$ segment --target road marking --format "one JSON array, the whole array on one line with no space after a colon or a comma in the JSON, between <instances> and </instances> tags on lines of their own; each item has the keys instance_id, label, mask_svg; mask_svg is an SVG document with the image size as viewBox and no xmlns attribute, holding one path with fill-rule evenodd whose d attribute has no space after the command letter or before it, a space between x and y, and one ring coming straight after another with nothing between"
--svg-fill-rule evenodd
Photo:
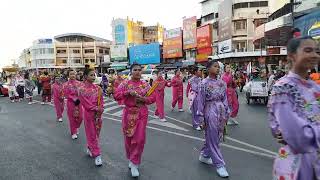
<instances>
[{"instance_id":1,"label":"road marking","mask_svg":"<svg viewBox=\"0 0 320 180\"><path fill-rule=\"evenodd\" d=\"M117 106L105 107L106 111L110 112L110 111L120 108L122 109L120 106L116 105Z\"/></svg>"},{"instance_id":2,"label":"road marking","mask_svg":"<svg viewBox=\"0 0 320 180\"><path fill-rule=\"evenodd\" d=\"M110 105L117 104L117 102L113 101L107 103L105 103L104 106L109 106Z\"/></svg>"},{"instance_id":3,"label":"road marking","mask_svg":"<svg viewBox=\"0 0 320 180\"><path fill-rule=\"evenodd\" d=\"M173 120L177 122L179 122L186 125L193 127L192 125L183 121L179 120L176 119L168 116L164 116L167 118ZM149 110L150 112L155 113L155 111Z\"/></svg>"},{"instance_id":4,"label":"road marking","mask_svg":"<svg viewBox=\"0 0 320 180\"><path fill-rule=\"evenodd\" d=\"M231 141L237 142L238 143L255 149L271 154L275 156L276 155L278 154L276 153L271 151L264 148L263 148L250 144L247 143L239 140L237 140L228 136L226 136L226 140L227 139ZM175 119L170 117L166 116L168 118L187 125L192 126L191 124ZM122 118L121 117L123 116L117 115L116 115L108 113L104 113L104 114L111 115L118 117ZM33 100L36 102L41 103L41 101ZM53 104L49 104L49 105L54 106ZM155 112L151 110L150 110L148 111Z\"/></svg>"},{"instance_id":5,"label":"road marking","mask_svg":"<svg viewBox=\"0 0 320 180\"><path fill-rule=\"evenodd\" d=\"M233 149L245 152L252 154L266 157L274 159L275 157L274 155L266 154L267 153L258 152L247 149L234 146L223 143L221 143L221 146L227 147ZM200 138L192 136L179 133L170 131L157 128L149 126L147 126L147 128L159 131L169 133L167 134L172 134L183 137L204 142L205 140L202 138ZM121 120L116 119L109 117L102 116L105 117L103 118L109 119L113 121L121 122Z\"/></svg>"},{"instance_id":6,"label":"road marking","mask_svg":"<svg viewBox=\"0 0 320 180\"><path fill-rule=\"evenodd\" d=\"M123 110L119 111L113 114L115 116L122 117L123 111L121 111Z\"/></svg>"},{"instance_id":7,"label":"road marking","mask_svg":"<svg viewBox=\"0 0 320 180\"><path fill-rule=\"evenodd\" d=\"M186 129L178 126L172 123L168 122L162 122L158 120L150 120L152 121L148 121L148 123L154 124L167 127L174 129L175 129L181 130L186 132L190 131Z\"/></svg>"}]
</instances>

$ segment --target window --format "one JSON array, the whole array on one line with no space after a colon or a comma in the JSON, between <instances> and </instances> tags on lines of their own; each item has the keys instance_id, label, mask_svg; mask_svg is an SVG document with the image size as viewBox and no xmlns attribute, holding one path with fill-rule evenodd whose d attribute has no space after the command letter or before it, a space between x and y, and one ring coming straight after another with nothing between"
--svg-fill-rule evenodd
<instances>
[{"instance_id":1,"label":"window","mask_svg":"<svg viewBox=\"0 0 320 180\"><path fill-rule=\"evenodd\" d=\"M254 22L255 28L258 27L263 24L267 22L267 19L255 19Z\"/></svg>"},{"instance_id":2,"label":"window","mask_svg":"<svg viewBox=\"0 0 320 180\"><path fill-rule=\"evenodd\" d=\"M85 53L94 53L94 49L85 49Z\"/></svg>"},{"instance_id":3,"label":"window","mask_svg":"<svg viewBox=\"0 0 320 180\"><path fill-rule=\"evenodd\" d=\"M72 49L74 50L71 52L78 54L80 53L80 50L76 49Z\"/></svg>"},{"instance_id":4,"label":"window","mask_svg":"<svg viewBox=\"0 0 320 180\"><path fill-rule=\"evenodd\" d=\"M48 51L47 50L48 54L53 54L54 53L54 49L52 48L47 49Z\"/></svg>"},{"instance_id":5,"label":"window","mask_svg":"<svg viewBox=\"0 0 320 180\"><path fill-rule=\"evenodd\" d=\"M99 53L102 54L103 54L103 49L99 49Z\"/></svg>"},{"instance_id":6,"label":"window","mask_svg":"<svg viewBox=\"0 0 320 180\"><path fill-rule=\"evenodd\" d=\"M89 59L85 59L85 62L86 64L89 63Z\"/></svg>"},{"instance_id":7,"label":"window","mask_svg":"<svg viewBox=\"0 0 320 180\"><path fill-rule=\"evenodd\" d=\"M236 42L236 47L237 51L242 52L246 51L246 42L244 41L238 41L240 42Z\"/></svg>"},{"instance_id":8,"label":"window","mask_svg":"<svg viewBox=\"0 0 320 180\"><path fill-rule=\"evenodd\" d=\"M65 64L67 64L67 60L66 59L62 59L62 63Z\"/></svg>"},{"instance_id":9,"label":"window","mask_svg":"<svg viewBox=\"0 0 320 180\"><path fill-rule=\"evenodd\" d=\"M60 54L66 54L66 50L57 50L57 53Z\"/></svg>"},{"instance_id":10,"label":"window","mask_svg":"<svg viewBox=\"0 0 320 180\"><path fill-rule=\"evenodd\" d=\"M247 21L245 20L238 20L240 21L235 21L234 24L235 30L246 30L247 26Z\"/></svg>"},{"instance_id":11,"label":"window","mask_svg":"<svg viewBox=\"0 0 320 180\"><path fill-rule=\"evenodd\" d=\"M105 54L109 54L109 50L107 48L105 51Z\"/></svg>"},{"instance_id":12,"label":"window","mask_svg":"<svg viewBox=\"0 0 320 180\"><path fill-rule=\"evenodd\" d=\"M90 59L91 64L92 63L95 63L95 59Z\"/></svg>"},{"instance_id":13,"label":"window","mask_svg":"<svg viewBox=\"0 0 320 180\"><path fill-rule=\"evenodd\" d=\"M81 63L80 59L72 59L72 63L75 64L80 64Z\"/></svg>"}]
</instances>

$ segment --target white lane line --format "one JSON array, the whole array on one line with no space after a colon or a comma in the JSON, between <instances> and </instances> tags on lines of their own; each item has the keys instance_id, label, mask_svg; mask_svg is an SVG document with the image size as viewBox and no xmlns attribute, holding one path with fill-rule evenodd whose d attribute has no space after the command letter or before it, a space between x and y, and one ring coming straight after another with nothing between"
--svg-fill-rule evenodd
<instances>
[{"instance_id":1,"label":"white lane line","mask_svg":"<svg viewBox=\"0 0 320 180\"><path fill-rule=\"evenodd\" d=\"M116 109L120 108L123 109L119 106L117 105L115 106L107 107L104 109L108 112L109 112Z\"/></svg>"},{"instance_id":2,"label":"white lane line","mask_svg":"<svg viewBox=\"0 0 320 180\"><path fill-rule=\"evenodd\" d=\"M183 121L178 120L174 118L168 116L164 116L167 118L173 120L177 122L179 122L186 125L193 127L190 123L187 123ZM149 112L155 113L155 111L149 110Z\"/></svg>"},{"instance_id":3,"label":"white lane line","mask_svg":"<svg viewBox=\"0 0 320 180\"><path fill-rule=\"evenodd\" d=\"M266 157L271 158L275 158L275 156L268 154L260 152L258 152L250 150L247 149L234 146L223 143L221 143L221 145L229 148L245 152L252 154ZM147 128L159 131L169 133L167 134L172 134L183 137L204 142L205 140L202 138L200 138L192 136L179 133L170 131L157 128L153 127L147 126ZM105 117L103 118L109 119L113 121L121 122L121 120L116 119L109 117L102 116Z\"/></svg>"},{"instance_id":4,"label":"white lane line","mask_svg":"<svg viewBox=\"0 0 320 180\"><path fill-rule=\"evenodd\" d=\"M120 117L118 116L122 117L123 111L121 110L117 112L112 115L117 116Z\"/></svg>"},{"instance_id":5,"label":"white lane line","mask_svg":"<svg viewBox=\"0 0 320 180\"><path fill-rule=\"evenodd\" d=\"M104 106L111 106L109 105L117 104L117 102L113 101L107 103L105 103Z\"/></svg>"},{"instance_id":6,"label":"white lane line","mask_svg":"<svg viewBox=\"0 0 320 180\"><path fill-rule=\"evenodd\" d=\"M162 122L159 120L150 120L148 123L154 124L162 126L167 127L174 129L180 130L183 131L187 132L190 131L186 129L181 127L169 122Z\"/></svg>"}]
</instances>

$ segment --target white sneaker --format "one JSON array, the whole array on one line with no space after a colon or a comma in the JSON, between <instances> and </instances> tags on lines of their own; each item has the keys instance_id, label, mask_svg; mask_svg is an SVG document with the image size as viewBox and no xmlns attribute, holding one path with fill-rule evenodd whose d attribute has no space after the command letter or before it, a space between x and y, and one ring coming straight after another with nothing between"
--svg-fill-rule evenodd
<instances>
[{"instance_id":1,"label":"white sneaker","mask_svg":"<svg viewBox=\"0 0 320 180\"><path fill-rule=\"evenodd\" d=\"M234 124L232 120L231 122L230 118L227 123L227 125L233 125Z\"/></svg>"},{"instance_id":2,"label":"white sneaker","mask_svg":"<svg viewBox=\"0 0 320 180\"><path fill-rule=\"evenodd\" d=\"M91 157L92 157L92 155L91 151L87 148L86 150L86 154Z\"/></svg>"},{"instance_id":3,"label":"white sneaker","mask_svg":"<svg viewBox=\"0 0 320 180\"><path fill-rule=\"evenodd\" d=\"M60 118L59 117L58 122L63 122L62 118Z\"/></svg>"},{"instance_id":4,"label":"white sneaker","mask_svg":"<svg viewBox=\"0 0 320 180\"><path fill-rule=\"evenodd\" d=\"M95 165L97 166L101 166L102 165L102 161L101 156L97 156L95 159Z\"/></svg>"},{"instance_id":5,"label":"white sneaker","mask_svg":"<svg viewBox=\"0 0 320 180\"><path fill-rule=\"evenodd\" d=\"M200 162L210 165L214 164L213 163L211 158L206 158L202 156L204 155L200 154L199 159Z\"/></svg>"},{"instance_id":6,"label":"white sneaker","mask_svg":"<svg viewBox=\"0 0 320 180\"><path fill-rule=\"evenodd\" d=\"M71 136L73 140L77 139L78 138L77 134L74 134Z\"/></svg>"},{"instance_id":7,"label":"white sneaker","mask_svg":"<svg viewBox=\"0 0 320 180\"><path fill-rule=\"evenodd\" d=\"M200 126L199 125L196 129L197 131L201 131L202 130Z\"/></svg>"},{"instance_id":8,"label":"white sneaker","mask_svg":"<svg viewBox=\"0 0 320 180\"><path fill-rule=\"evenodd\" d=\"M27 104L30 105L34 103L30 102Z\"/></svg>"},{"instance_id":9,"label":"white sneaker","mask_svg":"<svg viewBox=\"0 0 320 180\"><path fill-rule=\"evenodd\" d=\"M134 164L130 161L129 162L128 166L129 168L130 170Z\"/></svg>"},{"instance_id":10,"label":"white sneaker","mask_svg":"<svg viewBox=\"0 0 320 180\"><path fill-rule=\"evenodd\" d=\"M139 177L139 173L138 168L136 165L132 164L131 169L131 173L132 177Z\"/></svg>"},{"instance_id":11,"label":"white sneaker","mask_svg":"<svg viewBox=\"0 0 320 180\"><path fill-rule=\"evenodd\" d=\"M179 112L184 112L184 110L183 109L179 109Z\"/></svg>"},{"instance_id":12,"label":"white sneaker","mask_svg":"<svg viewBox=\"0 0 320 180\"><path fill-rule=\"evenodd\" d=\"M45 105L45 102L41 102L41 105Z\"/></svg>"},{"instance_id":13,"label":"white sneaker","mask_svg":"<svg viewBox=\"0 0 320 180\"><path fill-rule=\"evenodd\" d=\"M229 177L229 175L225 167L219 167L221 168L217 168L217 172L220 177L225 178Z\"/></svg>"},{"instance_id":14,"label":"white sneaker","mask_svg":"<svg viewBox=\"0 0 320 180\"><path fill-rule=\"evenodd\" d=\"M14 103L16 101L12 100L11 102Z\"/></svg>"},{"instance_id":15,"label":"white sneaker","mask_svg":"<svg viewBox=\"0 0 320 180\"><path fill-rule=\"evenodd\" d=\"M168 121L164 118L159 120L162 122L166 122Z\"/></svg>"},{"instance_id":16,"label":"white sneaker","mask_svg":"<svg viewBox=\"0 0 320 180\"><path fill-rule=\"evenodd\" d=\"M232 118L231 120L235 125L239 125L239 123L236 119Z\"/></svg>"}]
</instances>

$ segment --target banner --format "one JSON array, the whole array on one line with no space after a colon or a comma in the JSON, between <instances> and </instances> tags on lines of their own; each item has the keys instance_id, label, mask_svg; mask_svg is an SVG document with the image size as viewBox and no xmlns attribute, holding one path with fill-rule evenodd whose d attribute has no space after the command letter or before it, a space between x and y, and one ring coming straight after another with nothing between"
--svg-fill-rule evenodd
<instances>
[{"instance_id":1,"label":"banner","mask_svg":"<svg viewBox=\"0 0 320 180\"><path fill-rule=\"evenodd\" d=\"M196 16L186 19L184 19L183 24L183 49L189 49L196 48L197 46L196 38L197 20Z\"/></svg>"},{"instance_id":2,"label":"banner","mask_svg":"<svg viewBox=\"0 0 320 180\"><path fill-rule=\"evenodd\" d=\"M174 29L168 30L164 32L163 53L163 58L176 58L183 57L182 44L182 35L181 28L178 28Z\"/></svg>"},{"instance_id":3,"label":"banner","mask_svg":"<svg viewBox=\"0 0 320 180\"><path fill-rule=\"evenodd\" d=\"M208 56L212 55L212 25L209 24L198 28L197 29L197 53L196 62L203 62L208 60Z\"/></svg>"},{"instance_id":4,"label":"banner","mask_svg":"<svg viewBox=\"0 0 320 180\"><path fill-rule=\"evenodd\" d=\"M232 50L232 41L233 40L229 39L218 43L218 53L221 54L229 52L233 51Z\"/></svg>"},{"instance_id":5,"label":"banner","mask_svg":"<svg viewBox=\"0 0 320 180\"><path fill-rule=\"evenodd\" d=\"M127 58L127 49L125 45L112 45L110 46L110 50L111 60L115 61L114 60L118 61L116 60L126 60Z\"/></svg>"},{"instance_id":6,"label":"banner","mask_svg":"<svg viewBox=\"0 0 320 180\"><path fill-rule=\"evenodd\" d=\"M222 41L227 40L232 38L232 9L233 5L232 4L232 0L224 0L224 1L220 3L218 11L219 17L219 26L218 24L219 32L219 41Z\"/></svg>"},{"instance_id":7,"label":"banner","mask_svg":"<svg viewBox=\"0 0 320 180\"><path fill-rule=\"evenodd\" d=\"M139 45L131 47L129 49L130 64L133 64L134 62L140 64L159 64L160 62L160 47L159 43L150 43L152 44Z\"/></svg>"},{"instance_id":8,"label":"banner","mask_svg":"<svg viewBox=\"0 0 320 180\"><path fill-rule=\"evenodd\" d=\"M320 11L316 10L308 14L303 16L295 20L294 24L296 29L297 27L301 32L301 36L310 36L316 39L320 39Z\"/></svg>"},{"instance_id":9,"label":"banner","mask_svg":"<svg viewBox=\"0 0 320 180\"><path fill-rule=\"evenodd\" d=\"M127 34L128 36L127 20L125 19L114 19L112 22L112 29L113 43L117 45L122 45L127 44L127 39L128 41Z\"/></svg>"}]
</instances>

